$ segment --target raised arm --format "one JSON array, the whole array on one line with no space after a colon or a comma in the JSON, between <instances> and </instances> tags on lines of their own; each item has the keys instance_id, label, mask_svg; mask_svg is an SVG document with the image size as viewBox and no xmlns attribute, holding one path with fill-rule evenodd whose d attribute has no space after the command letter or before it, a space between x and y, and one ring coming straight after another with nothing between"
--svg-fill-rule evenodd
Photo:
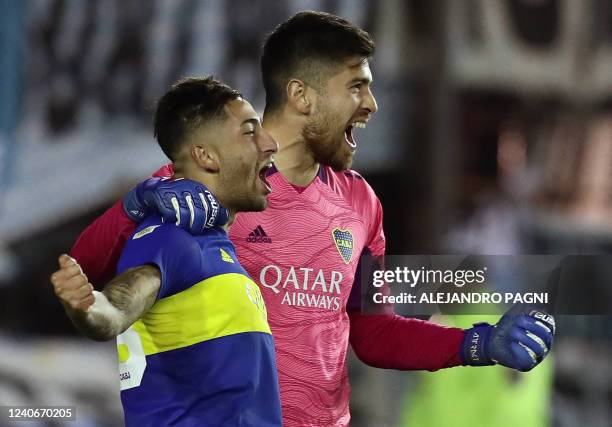
<instances>
[{"instance_id":1,"label":"raised arm","mask_svg":"<svg viewBox=\"0 0 612 427\"><path fill-rule=\"evenodd\" d=\"M406 318L393 314L392 307L373 304L373 292L388 292L386 287L374 289L370 279L373 270L384 270L384 234L382 230L382 209L378 200L371 194L375 204L370 242L362 254L356 276L347 305L350 322L350 342L357 356L365 363L375 367L405 370L425 369L430 371L461 365L482 366L498 364L522 371L531 370L545 358L551 348L555 329L554 318L546 313L545 308L526 305L514 307L506 313L496 325L480 323L467 330L442 326L422 320ZM361 281L362 271L366 273L366 284Z\"/></svg>"},{"instance_id":2,"label":"raised arm","mask_svg":"<svg viewBox=\"0 0 612 427\"><path fill-rule=\"evenodd\" d=\"M348 307L350 320L350 342L359 359L370 366L404 370L426 369L431 371L460 365L485 366L498 364L522 371L529 371L539 364L547 355L551 348L555 331L555 322L553 317L545 312L543 308L529 305L515 305L494 325L479 323L466 330L442 326L422 320L405 318L390 313L376 314L365 314L353 307ZM353 291L359 290L355 285Z\"/></svg>"},{"instance_id":3,"label":"raised arm","mask_svg":"<svg viewBox=\"0 0 612 427\"><path fill-rule=\"evenodd\" d=\"M114 338L124 331L145 313L154 303L161 284L161 277L160 272L155 266L147 265L131 268L115 278L107 284L102 292L93 291L93 287L77 262L66 254L60 256L59 263L60 269L51 275L51 279L54 289L68 316L79 332L91 339L98 341L106 341Z\"/></svg>"}]
</instances>

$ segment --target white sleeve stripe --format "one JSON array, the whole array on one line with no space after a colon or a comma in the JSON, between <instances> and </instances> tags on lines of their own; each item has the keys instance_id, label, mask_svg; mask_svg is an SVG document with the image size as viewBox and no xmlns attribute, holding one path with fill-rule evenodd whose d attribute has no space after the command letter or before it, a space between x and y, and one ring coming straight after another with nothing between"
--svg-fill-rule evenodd
<instances>
[{"instance_id":1,"label":"white sleeve stripe","mask_svg":"<svg viewBox=\"0 0 612 427\"><path fill-rule=\"evenodd\" d=\"M181 221L180 220L180 212L179 205L178 201L176 197L172 197L171 200L172 205L175 211L176 217L176 226L179 226Z\"/></svg>"},{"instance_id":2,"label":"white sleeve stripe","mask_svg":"<svg viewBox=\"0 0 612 427\"><path fill-rule=\"evenodd\" d=\"M192 227L194 222L195 214L195 210L193 202L193 200L190 194L189 193L186 197L186 201L190 212L190 227Z\"/></svg>"},{"instance_id":3,"label":"white sleeve stripe","mask_svg":"<svg viewBox=\"0 0 612 427\"><path fill-rule=\"evenodd\" d=\"M205 228L208 222L208 215L209 213L208 204L205 198L203 193L198 193L200 198L202 202L205 213L205 219L204 226Z\"/></svg>"}]
</instances>

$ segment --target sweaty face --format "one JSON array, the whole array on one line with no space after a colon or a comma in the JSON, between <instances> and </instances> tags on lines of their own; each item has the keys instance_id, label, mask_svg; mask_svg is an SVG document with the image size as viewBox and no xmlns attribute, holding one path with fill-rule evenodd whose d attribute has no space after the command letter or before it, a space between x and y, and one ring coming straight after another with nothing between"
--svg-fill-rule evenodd
<instances>
[{"instance_id":1,"label":"sweaty face","mask_svg":"<svg viewBox=\"0 0 612 427\"><path fill-rule=\"evenodd\" d=\"M277 144L261 126L259 117L250 104L246 100L239 99L228 102L226 106L227 118L223 124L220 136L221 140L219 152L219 187L217 195L221 203L229 209L237 211L263 211L267 206L266 196L272 191L265 178L266 173L272 165L272 155L276 153L278 148Z\"/></svg>"},{"instance_id":2,"label":"sweaty face","mask_svg":"<svg viewBox=\"0 0 612 427\"><path fill-rule=\"evenodd\" d=\"M302 131L302 135L317 162L331 166L336 171L344 170L350 167L357 145L353 133L355 127L364 128L371 115L377 111L377 105L370 88L372 81L372 76L368 61L361 58L353 58L343 64L341 71L330 78L322 89L318 93L315 107Z\"/></svg>"}]
</instances>

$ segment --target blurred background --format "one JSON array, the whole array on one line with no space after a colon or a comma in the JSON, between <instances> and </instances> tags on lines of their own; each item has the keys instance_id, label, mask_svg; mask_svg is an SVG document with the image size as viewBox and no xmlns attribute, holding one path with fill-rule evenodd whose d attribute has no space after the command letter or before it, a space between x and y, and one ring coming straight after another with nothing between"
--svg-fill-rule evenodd
<instances>
[{"instance_id":1,"label":"blurred background","mask_svg":"<svg viewBox=\"0 0 612 427\"><path fill-rule=\"evenodd\" d=\"M78 426L121 426L114 343L96 344L77 337L47 281L60 253L68 251L82 229L137 182L167 162L151 135L154 102L179 76L215 74L237 88L262 112L264 100L257 63L264 35L293 13L308 9L329 11L344 17L372 33L378 47L373 63L374 91L381 109L365 130L357 131L358 153L354 167L368 179L384 204L388 254L478 253L483 254L587 254L612 252L612 0L87 0L0 0L0 337L0 405L76 405ZM552 357L530 374L512 373L502 368L460 369L430 373L406 373L368 368L350 356L353 426L612 426L612 321L610 316L562 316ZM468 326L473 319L458 316L432 319L441 323Z\"/></svg>"}]
</instances>

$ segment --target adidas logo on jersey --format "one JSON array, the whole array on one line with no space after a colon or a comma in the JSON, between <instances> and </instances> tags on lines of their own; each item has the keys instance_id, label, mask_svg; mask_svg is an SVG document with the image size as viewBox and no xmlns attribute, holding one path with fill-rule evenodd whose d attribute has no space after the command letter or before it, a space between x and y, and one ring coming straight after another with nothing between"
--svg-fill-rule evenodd
<instances>
[{"instance_id":1,"label":"adidas logo on jersey","mask_svg":"<svg viewBox=\"0 0 612 427\"><path fill-rule=\"evenodd\" d=\"M221 259L226 262L229 263L235 263L232 257L222 248L220 248Z\"/></svg>"},{"instance_id":2,"label":"adidas logo on jersey","mask_svg":"<svg viewBox=\"0 0 612 427\"><path fill-rule=\"evenodd\" d=\"M262 225L258 225L249 235L246 239L247 242L254 243L272 243L272 242L271 238L267 236L267 235L261 226Z\"/></svg>"}]
</instances>

